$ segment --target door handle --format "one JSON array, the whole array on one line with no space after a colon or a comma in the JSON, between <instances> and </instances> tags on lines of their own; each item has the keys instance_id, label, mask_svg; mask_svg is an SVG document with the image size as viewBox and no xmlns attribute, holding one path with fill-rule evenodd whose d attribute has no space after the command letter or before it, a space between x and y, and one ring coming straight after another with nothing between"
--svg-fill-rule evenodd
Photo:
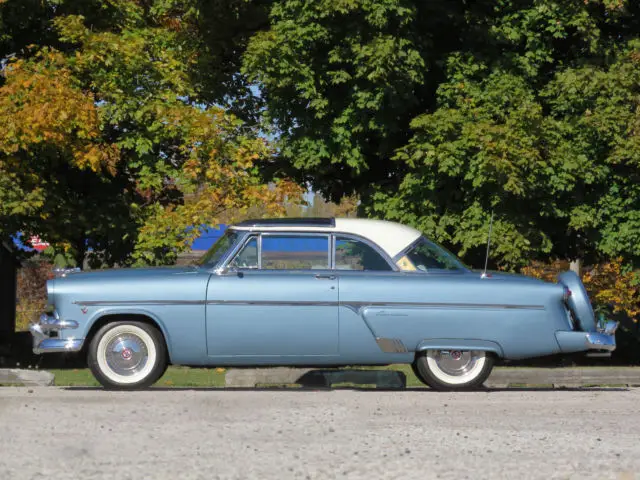
<instances>
[{"instance_id":1,"label":"door handle","mask_svg":"<svg viewBox=\"0 0 640 480\"><path fill-rule=\"evenodd\" d=\"M315 277L316 279L320 279L335 280L336 278L336 276L331 274L316 274Z\"/></svg>"}]
</instances>

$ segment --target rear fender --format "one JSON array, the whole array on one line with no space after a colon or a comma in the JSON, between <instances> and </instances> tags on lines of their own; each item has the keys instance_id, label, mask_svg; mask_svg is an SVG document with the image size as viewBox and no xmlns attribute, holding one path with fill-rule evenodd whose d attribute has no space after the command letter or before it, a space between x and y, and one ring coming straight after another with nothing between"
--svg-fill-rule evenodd
<instances>
[{"instance_id":1,"label":"rear fender","mask_svg":"<svg viewBox=\"0 0 640 480\"><path fill-rule=\"evenodd\" d=\"M568 288L571 292L567 302L570 308L573 312L582 330L586 332L595 332L597 326L595 316L588 295L580 278L574 271L567 271L558 275L558 282Z\"/></svg>"}]
</instances>

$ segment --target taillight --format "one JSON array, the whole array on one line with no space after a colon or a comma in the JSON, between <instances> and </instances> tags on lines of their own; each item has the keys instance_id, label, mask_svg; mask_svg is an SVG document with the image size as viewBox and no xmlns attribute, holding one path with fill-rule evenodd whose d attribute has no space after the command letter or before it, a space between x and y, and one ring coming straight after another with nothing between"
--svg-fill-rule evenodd
<instances>
[{"instance_id":1,"label":"taillight","mask_svg":"<svg viewBox=\"0 0 640 480\"><path fill-rule=\"evenodd\" d=\"M563 297L565 302L567 302L569 298L572 294L571 290L569 288L565 287L564 290L564 297Z\"/></svg>"}]
</instances>

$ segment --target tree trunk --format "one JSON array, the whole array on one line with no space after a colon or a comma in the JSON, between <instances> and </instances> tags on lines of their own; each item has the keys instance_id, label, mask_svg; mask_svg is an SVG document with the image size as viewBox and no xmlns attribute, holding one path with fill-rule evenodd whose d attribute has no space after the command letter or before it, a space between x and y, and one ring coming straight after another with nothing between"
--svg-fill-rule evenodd
<instances>
[{"instance_id":1,"label":"tree trunk","mask_svg":"<svg viewBox=\"0 0 640 480\"><path fill-rule=\"evenodd\" d=\"M86 242L83 237L80 241L76 242L75 249L74 260L76 264L75 267L79 267L80 269L84 269L84 261L86 253Z\"/></svg>"},{"instance_id":2,"label":"tree trunk","mask_svg":"<svg viewBox=\"0 0 640 480\"><path fill-rule=\"evenodd\" d=\"M582 258L578 258L571 261L570 262L570 270L574 272L580 277L581 277L582 263Z\"/></svg>"}]
</instances>

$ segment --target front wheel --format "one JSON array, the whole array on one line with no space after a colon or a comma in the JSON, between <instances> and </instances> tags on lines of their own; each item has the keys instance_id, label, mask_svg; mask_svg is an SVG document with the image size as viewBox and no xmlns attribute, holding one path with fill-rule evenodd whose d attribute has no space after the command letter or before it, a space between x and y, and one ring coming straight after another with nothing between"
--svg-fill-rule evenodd
<instances>
[{"instance_id":1,"label":"front wheel","mask_svg":"<svg viewBox=\"0 0 640 480\"><path fill-rule=\"evenodd\" d=\"M471 389L480 387L488 377L492 371L494 360L492 356L483 351L435 350L427 350L426 353L420 354L416 359L413 365L414 372L419 379L430 387L439 390Z\"/></svg>"},{"instance_id":2,"label":"front wheel","mask_svg":"<svg viewBox=\"0 0 640 480\"><path fill-rule=\"evenodd\" d=\"M96 334L90 342L88 354L88 364L94 376L106 389L136 389L148 387L157 381L164 372L167 365L166 346L162 335L157 328L142 322L130 321L120 321L105 325Z\"/></svg>"}]
</instances>

